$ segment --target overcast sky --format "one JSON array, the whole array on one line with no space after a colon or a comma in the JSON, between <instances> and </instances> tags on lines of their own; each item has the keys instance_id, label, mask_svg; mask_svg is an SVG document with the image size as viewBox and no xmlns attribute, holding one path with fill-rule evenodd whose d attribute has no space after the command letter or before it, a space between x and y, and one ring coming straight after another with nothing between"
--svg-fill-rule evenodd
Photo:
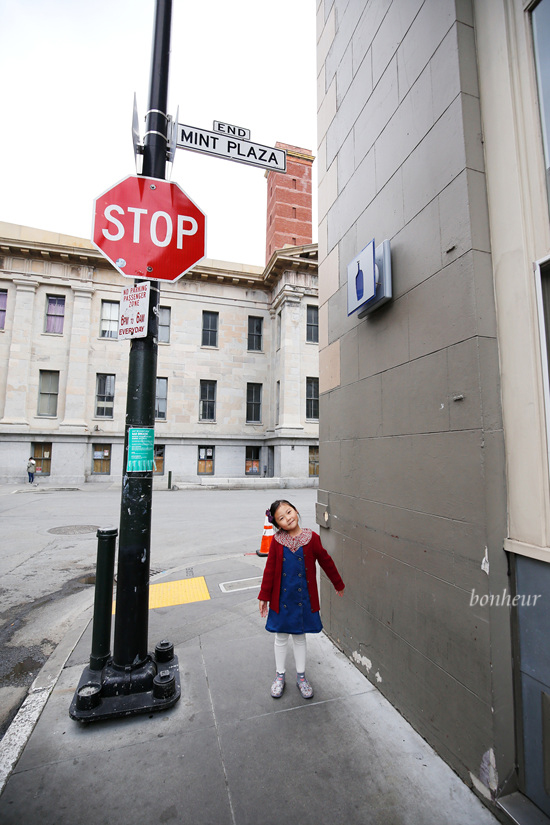
<instances>
[{"instance_id":1,"label":"overcast sky","mask_svg":"<svg viewBox=\"0 0 550 825\"><path fill-rule=\"evenodd\" d=\"M131 132L134 91L137 95L141 134L148 100L151 50L155 5L152 0L0 0L0 155L2 162L0 197L0 220L86 238L91 238L93 199L135 170ZM169 101L169 112L182 123L210 130L216 119L249 129L254 142L274 147L276 140L316 151L315 0L173 0ZM178 149L171 175L207 215L207 257L263 265L265 258L266 180L262 169Z\"/></svg>"}]
</instances>

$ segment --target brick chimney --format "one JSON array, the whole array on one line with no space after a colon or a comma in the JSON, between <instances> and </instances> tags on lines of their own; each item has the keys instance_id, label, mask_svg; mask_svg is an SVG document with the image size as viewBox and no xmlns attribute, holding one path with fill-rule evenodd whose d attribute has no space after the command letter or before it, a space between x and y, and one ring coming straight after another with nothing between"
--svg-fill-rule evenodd
<instances>
[{"instance_id":1,"label":"brick chimney","mask_svg":"<svg viewBox=\"0 0 550 825\"><path fill-rule=\"evenodd\" d=\"M287 174L270 170L266 173L267 188L266 264L276 249L280 249L287 245L298 246L312 243L312 165L314 158L309 150L277 142L276 147L287 151Z\"/></svg>"}]
</instances>

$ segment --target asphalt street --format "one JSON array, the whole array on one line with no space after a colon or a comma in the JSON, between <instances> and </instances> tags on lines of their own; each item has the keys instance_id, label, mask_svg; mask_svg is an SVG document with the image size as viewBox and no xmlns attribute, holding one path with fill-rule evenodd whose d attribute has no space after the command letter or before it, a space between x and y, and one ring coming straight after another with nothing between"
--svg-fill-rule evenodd
<instances>
[{"instance_id":1,"label":"asphalt street","mask_svg":"<svg viewBox=\"0 0 550 825\"><path fill-rule=\"evenodd\" d=\"M0 562L0 737L4 734L39 670L84 611L93 605L98 528L118 527L120 512L120 486L87 485L80 488L62 490L40 485L0 486L0 517L2 525L2 550ZM233 556L255 554L260 545L266 509L274 498L288 497L301 512L303 524L314 528L315 489L300 489L288 491L274 490L155 490L153 496L153 515L150 568L152 577L178 568L187 571L197 564Z\"/></svg>"}]
</instances>

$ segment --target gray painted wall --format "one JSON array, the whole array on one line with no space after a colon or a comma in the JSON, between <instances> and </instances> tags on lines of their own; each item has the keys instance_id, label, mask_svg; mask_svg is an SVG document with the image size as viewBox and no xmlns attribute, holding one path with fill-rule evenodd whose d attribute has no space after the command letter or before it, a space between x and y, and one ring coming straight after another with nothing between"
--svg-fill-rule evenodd
<instances>
[{"instance_id":1,"label":"gray painted wall","mask_svg":"<svg viewBox=\"0 0 550 825\"><path fill-rule=\"evenodd\" d=\"M498 355L472 8L471 3L448 0L351 0L319 2L320 112L320 210L320 292L327 333L321 353L320 484L317 516L324 544L334 557L346 583L346 598L337 600L323 581L323 620L328 633L451 765L487 797L505 782L514 765L510 631L508 610L470 606L471 594L497 593L508 587L507 562L503 548L506 526L504 445L500 403ZM347 317L346 296L347 263L372 240L391 239L394 300L363 320Z\"/></svg>"}]
</instances>

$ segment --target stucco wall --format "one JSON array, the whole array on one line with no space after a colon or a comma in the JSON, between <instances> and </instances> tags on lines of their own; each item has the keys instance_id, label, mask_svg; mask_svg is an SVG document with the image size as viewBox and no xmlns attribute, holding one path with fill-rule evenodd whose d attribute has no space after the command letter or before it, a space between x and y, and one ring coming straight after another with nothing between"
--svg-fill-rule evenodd
<instances>
[{"instance_id":1,"label":"stucco wall","mask_svg":"<svg viewBox=\"0 0 550 825\"><path fill-rule=\"evenodd\" d=\"M481 594L507 587L505 470L496 326L472 4L447 0L402 0L347 3L327 0L318 5L319 107L319 251L321 338L320 484L318 514L323 540L341 568L347 585L346 598L338 601L324 585L324 624L344 650L467 781L489 782L482 766L495 751L500 782L514 769L509 616L469 607L472 589ZM391 239L394 300L363 320L347 315L347 264L373 239ZM509 730L494 720L504 714Z\"/></svg>"}]
</instances>

